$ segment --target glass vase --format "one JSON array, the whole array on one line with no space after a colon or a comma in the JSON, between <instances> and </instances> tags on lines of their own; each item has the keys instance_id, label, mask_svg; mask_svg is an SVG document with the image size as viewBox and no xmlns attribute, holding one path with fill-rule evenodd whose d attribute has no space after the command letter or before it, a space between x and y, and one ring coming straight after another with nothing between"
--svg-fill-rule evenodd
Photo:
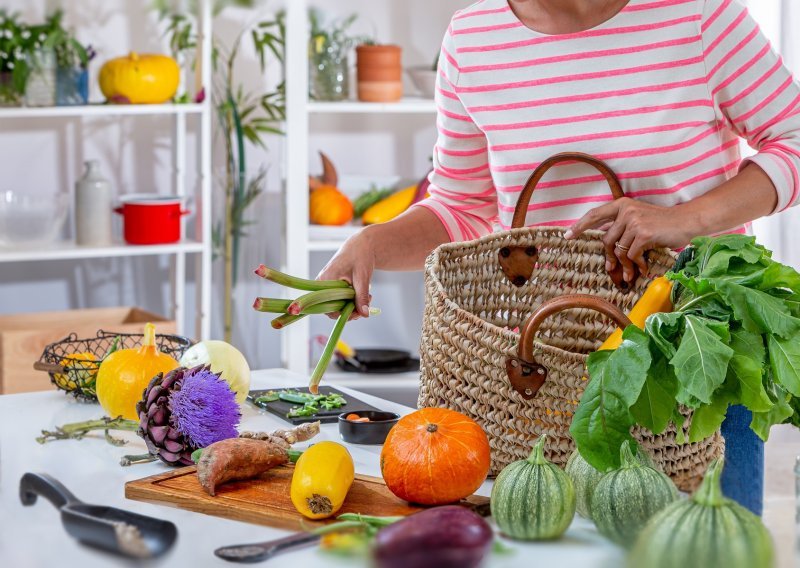
<instances>
[{"instance_id":1,"label":"glass vase","mask_svg":"<svg viewBox=\"0 0 800 568\"><path fill-rule=\"evenodd\" d=\"M43 49L35 51L31 55L30 66L30 72L25 89L25 105L35 107L54 106L56 97L56 63L55 52L50 49Z\"/></svg>"},{"instance_id":2,"label":"glass vase","mask_svg":"<svg viewBox=\"0 0 800 568\"><path fill-rule=\"evenodd\" d=\"M78 67L66 67L58 66L56 73L56 104L59 106L65 106L86 105L88 102L88 70Z\"/></svg>"},{"instance_id":3,"label":"glass vase","mask_svg":"<svg viewBox=\"0 0 800 568\"><path fill-rule=\"evenodd\" d=\"M21 96L14 83L13 76L11 71L2 71L0 74L0 107L9 107L20 106L21 102Z\"/></svg>"},{"instance_id":4,"label":"glass vase","mask_svg":"<svg viewBox=\"0 0 800 568\"><path fill-rule=\"evenodd\" d=\"M337 102L349 99L349 71L347 51L347 46L329 42L322 43L312 42L310 53L309 78L309 94L312 100Z\"/></svg>"}]
</instances>

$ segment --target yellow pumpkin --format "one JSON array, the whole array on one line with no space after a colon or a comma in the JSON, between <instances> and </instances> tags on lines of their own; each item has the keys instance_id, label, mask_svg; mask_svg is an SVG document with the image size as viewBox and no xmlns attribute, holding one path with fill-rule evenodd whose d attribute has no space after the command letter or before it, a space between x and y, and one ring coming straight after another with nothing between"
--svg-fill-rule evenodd
<instances>
[{"instance_id":1,"label":"yellow pumpkin","mask_svg":"<svg viewBox=\"0 0 800 568\"><path fill-rule=\"evenodd\" d=\"M136 104L158 104L167 102L176 94L180 80L180 69L174 58L157 54L139 54L132 52L127 56L112 59L104 63L99 74L99 84L102 92L110 102Z\"/></svg>"},{"instance_id":2,"label":"yellow pumpkin","mask_svg":"<svg viewBox=\"0 0 800 568\"><path fill-rule=\"evenodd\" d=\"M315 444L303 452L295 466L290 489L291 500L296 509L307 518L316 520L331 517L339 511L354 480L354 463L347 449L340 444L330 441L323 441Z\"/></svg>"},{"instance_id":3,"label":"yellow pumpkin","mask_svg":"<svg viewBox=\"0 0 800 568\"><path fill-rule=\"evenodd\" d=\"M143 341L141 347L118 350L104 359L97 374L96 387L98 401L108 416L114 418L121 416L126 419L137 420L136 405L152 378L159 373L166 373L178 367L179 363L172 357L159 351L155 339L155 327L150 323L146 323Z\"/></svg>"},{"instance_id":4,"label":"yellow pumpkin","mask_svg":"<svg viewBox=\"0 0 800 568\"><path fill-rule=\"evenodd\" d=\"M309 209L310 221L315 224L322 225L343 225L349 222L353 219L354 211L352 203L344 194L335 187L330 185L320 185L310 193Z\"/></svg>"}]
</instances>

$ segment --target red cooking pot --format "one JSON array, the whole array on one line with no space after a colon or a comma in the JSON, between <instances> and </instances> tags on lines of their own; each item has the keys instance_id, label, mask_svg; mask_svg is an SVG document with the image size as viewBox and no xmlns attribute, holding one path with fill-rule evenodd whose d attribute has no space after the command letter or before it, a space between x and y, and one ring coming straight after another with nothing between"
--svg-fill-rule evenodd
<instances>
[{"instance_id":1,"label":"red cooking pot","mask_svg":"<svg viewBox=\"0 0 800 568\"><path fill-rule=\"evenodd\" d=\"M181 217L190 212L182 209L182 198L173 196L163 196L155 194L133 194L120 198L122 205L114 210L123 216L124 238L127 243L137 245L165 244L179 241L181 236Z\"/></svg>"}]
</instances>

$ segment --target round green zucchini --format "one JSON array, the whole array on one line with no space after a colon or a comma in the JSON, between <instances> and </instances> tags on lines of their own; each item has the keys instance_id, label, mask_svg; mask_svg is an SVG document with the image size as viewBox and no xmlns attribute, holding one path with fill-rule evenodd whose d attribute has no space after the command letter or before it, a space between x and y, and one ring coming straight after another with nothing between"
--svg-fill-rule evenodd
<instances>
[{"instance_id":1,"label":"round green zucchini","mask_svg":"<svg viewBox=\"0 0 800 568\"><path fill-rule=\"evenodd\" d=\"M663 473L641 463L632 453L631 445L627 440L621 447L621 468L605 474L596 487L591 499L591 514L599 532L614 542L628 548L632 547L638 534L650 518L678 498L678 491L672 481Z\"/></svg>"},{"instance_id":2,"label":"round green zucchini","mask_svg":"<svg viewBox=\"0 0 800 568\"><path fill-rule=\"evenodd\" d=\"M758 516L722 495L720 480L723 464L722 460L715 460L710 466L700 487L690 499L674 502L652 517L641 532L629 557L629 568L680 568L720 566L726 568L769 568L774 566L774 554L772 541L769 533Z\"/></svg>"},{"instance_id":3,"label":"round green zucchini","mask_svg":"<svg viewBox=\"0 0 800 568\"><path fill-rule=\"evenodd\" d=\"M529 458L509 464L499 474L492 489L490 506L492 515L499 528L505 535L515 539L526 540L543 540L559 538L566 530L574 517L576 504L575 493L571 480L558 466L549 462L544 458L543 449L546 437L542 435L537 442Z\"/></svg>"}]
</instances>

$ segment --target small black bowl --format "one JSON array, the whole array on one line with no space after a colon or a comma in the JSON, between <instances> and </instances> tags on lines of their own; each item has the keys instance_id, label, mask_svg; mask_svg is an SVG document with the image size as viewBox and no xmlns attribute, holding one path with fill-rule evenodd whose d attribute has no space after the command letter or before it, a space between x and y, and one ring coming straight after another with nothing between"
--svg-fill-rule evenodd
<instances>
[{"instance_id":1,"label":"small black bowl","mask_svg":"<svg viewBox=\"0 0 800 568\"><path fill-rule=\"evenodd\" d=\"M375 445L382 445L391 429L400 419L400 414L389 412L363 410L365 411L351 411L340 414L338 418L340 435L343 441L354 444ZM349 414L355 414L361 417L368 417L370 422L356 422L345 419Z\"/></svg>"}]
</instances>

